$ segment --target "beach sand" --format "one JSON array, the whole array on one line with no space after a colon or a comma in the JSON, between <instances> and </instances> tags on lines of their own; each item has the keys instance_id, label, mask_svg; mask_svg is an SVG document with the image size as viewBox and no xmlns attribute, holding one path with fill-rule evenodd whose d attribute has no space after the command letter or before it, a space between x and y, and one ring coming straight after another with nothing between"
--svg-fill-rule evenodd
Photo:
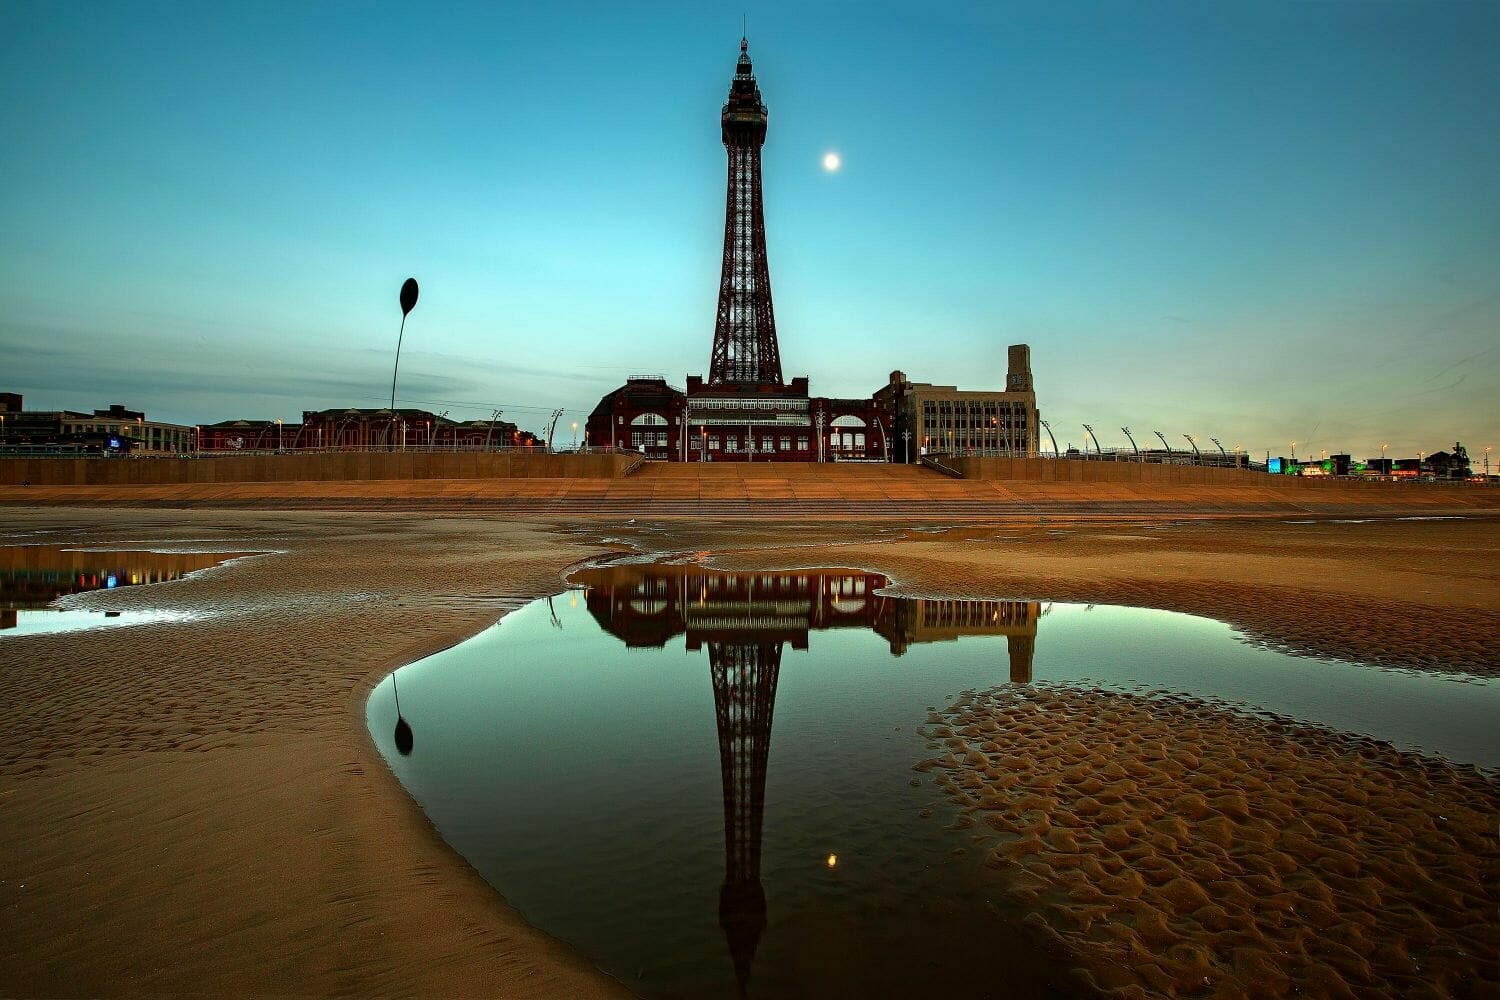
<instances>
[{"instance_id":1,"label":"beach sand","mask_svg":"<svg viewBox=\"0 0 1500 1000\"><path fill-rule=\"evenodd\" d=\"M724 568L854 565L891 575L897 593L969 597L1018 597L1148 605L1222 617L1270 644L1430 669L1500 670L1500 519L1305 525L1272 522L1030 522L942 533L819 523L574 520L377 513L7 508L8 542L84 542L101 547L264 552L172 583L69 597L69 605L112 610L171 609L203 614L199 620L0 640L4 734L0 745L0 993L11 995L204 994L605 996L620 988L561 943L532 928L438 839L380 759L364 729L363 699L388 670L476 633L525 600L558 590L569 566L610 551L685 552ZM1331 981L1308 979L1309 991L1335 994Z\"/></svg>"},{"instance_id":2,"label":"beach sand","mask_svg":"<svg viewBox=\"0 0 1500 1000\"><path fill-rule=\"evenodd\" d=\"M1477 771L1398 751L1374 741L1247 715L1203 701L1040 685L965 694L944 712L931 714L925 731L941 756L922 762L995 845L990 859L1011 899L1027 913L1025 920L1085 968L1093 986L1113 996L1348 997L1472 996L1500 989L1500 930L1494 919L1495 818L1500 814L1500 782Z\"/></svg>"}]
</instances>

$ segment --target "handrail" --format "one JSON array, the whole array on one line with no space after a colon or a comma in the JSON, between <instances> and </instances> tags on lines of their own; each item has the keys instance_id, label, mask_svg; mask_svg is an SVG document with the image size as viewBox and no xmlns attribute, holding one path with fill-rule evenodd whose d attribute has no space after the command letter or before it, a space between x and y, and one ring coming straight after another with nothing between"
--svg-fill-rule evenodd
<instances>
[{"instance_id":1,"label":"handrail","mask_svg":"<svg viewBox=\"0 0 1500 1000\"><path fill-rule=\"evenodd\" d=\"M922 465L954 478L964 479L963 474L958 470L940 463L934 455L929 454L921 456L920 463Z\"/></svg>"}]
</instances>

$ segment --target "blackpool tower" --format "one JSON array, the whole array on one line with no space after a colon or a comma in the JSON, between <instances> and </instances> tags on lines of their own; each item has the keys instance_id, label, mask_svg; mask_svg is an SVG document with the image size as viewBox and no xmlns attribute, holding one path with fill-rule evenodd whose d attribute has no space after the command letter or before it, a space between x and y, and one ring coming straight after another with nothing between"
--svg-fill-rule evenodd
<instances>
[{"instance_id":1,"label":"blackpool tower","mask_svg":"<svg viewBox=\"0 0 1500 1000\"><path fill-rule=\"evenodd\" d=\"M727 187L723 258L709 380L709 386L743 385L782 386L782 373L775 325L766 249L761 178L761 151L767 131L767 115L748 54L748 41L742 38L736 71L721 117L722 140L727 152Z\"/></svg>"}]
</instances>

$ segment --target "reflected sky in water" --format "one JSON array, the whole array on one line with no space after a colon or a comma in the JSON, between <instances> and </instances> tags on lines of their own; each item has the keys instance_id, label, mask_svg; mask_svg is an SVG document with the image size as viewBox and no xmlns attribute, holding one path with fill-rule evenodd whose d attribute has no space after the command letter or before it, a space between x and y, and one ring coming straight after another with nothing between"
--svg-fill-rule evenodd
<instances>
[{"instance_id":1,"label":"reflected sky in water","mask_svg":"<svg viewBox=\"0 0 1500 1000\"><path fill-rule=\"evenodd\" d=\"M1013 905L1002 900L971 836L943 832L957 814L915 764L931 753L917 728L964 689L1039 682L1067 682L1213 698L1493 768L1500 757L1488 730L1500 704L1493 681L1293 657L1244 644L1221 622L1150 610L1002 601L905 600L881 595L882 577L858 572L719 574L692 567L615 566L579 574L580 589L525 607L470 641L398 671L400 707L414 739L409 756L396 752L394 685L377 687L367 708L370 729L391 766L447 839L532 922L579 948L633 990L652 995L903 995L956 992L978 996L1067 995L1066 970L1039 948Z\"/></svg>"}]
</instances>

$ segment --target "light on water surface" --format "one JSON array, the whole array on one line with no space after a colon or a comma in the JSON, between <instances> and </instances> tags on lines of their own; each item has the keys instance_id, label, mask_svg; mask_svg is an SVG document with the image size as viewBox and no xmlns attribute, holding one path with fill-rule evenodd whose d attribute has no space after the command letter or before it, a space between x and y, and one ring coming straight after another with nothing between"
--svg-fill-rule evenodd
<instances>
[{"instance_id":1,"label":"light on water surface","mask_svg":"<svg viewBox=\"0 0 1500 1000\"><path fill-rule=\"evenodd\" d=\"M1461 763L1500 765L1488 725L1500 704L1491 680L1300 658L1243 643L1223 623L1157 611L1010 601L904 600L882 595L883 578L859 572L718 574L691 567L619 566L579 574L585 589L525 607L469 641L398 671L401 709L415 740L410 756L398 754L392 738L397 717L391 684L380 684L367 705L369 726L388 762L446 838L530 921L577 947L633 990L652 995L908 995L944 993L1025 997L1067 987L1056 960L1042 951L1017 907L1003 900L971 832L956 828L957 810L915 765L933 752L920 727L963 692L1009 684L1070 685L1189 696L1382 740Z\"/></svg>"}]
</instances>

